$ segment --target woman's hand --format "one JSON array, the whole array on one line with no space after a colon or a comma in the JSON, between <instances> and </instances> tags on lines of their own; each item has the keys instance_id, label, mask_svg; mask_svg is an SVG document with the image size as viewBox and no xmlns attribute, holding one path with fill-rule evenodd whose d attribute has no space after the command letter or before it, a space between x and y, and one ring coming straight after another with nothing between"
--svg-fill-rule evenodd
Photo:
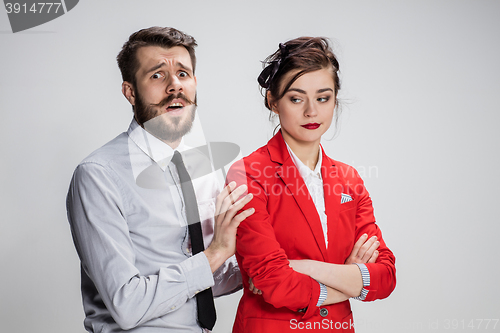
<instances>
[{"instance_id":1,"label":"woman's hand","mask_svg":"<svg viewBox=\"0 0 500 333\"><path fill-rule=\"evenodd\" d=\"M377 258L379 253L376 249L379 247L380 243L375 236L368 239L368 235L364 233L355 244L351 253L349 257L346 259L345 264L364 263L374 263ZM315 267L316 262L312 260L306 259L301 260L289 260L290 266L296 271L303 274L310 276L314 275L313 271Z\"/></svg>"},{"instance_id":2,"label":"woman's hand","mask_svg":"<svg viewBox=\"0 0 500 333\"><path fill-rule=\"evenodd\" d=\"M363 234L358 240L355 244L351 253L349 257L346 259L345 264L364 263L375 263L378 257L379 253L377 250L380 244L376 236L374 236L368 239L368 234Z\"/></svg>"},{"instance_id":3,"label":"woman's hand","mask_svg":"<svg viewBox=\"0 0 500 333\"><path fill-rule=\"evenodd\" d=\"M289 260L291 267L297 272L307 275L321 283L338 291L348 297L354 297L358 296L363 286L360 271L353 263L374 263L378 257L378 253L377 249L380 243L375 236L368 238L368 234L363 234L355 244L351 253L344 264L335 264L306 259L302 260ZM344 297L340 293L338 296Z\"/></svg>"},{"instance_id":4,"label":"woman's hand","mask_svg":"<svg viewBox=\"0 0 500 333\"><path fill-rule=\"evenodd\" d=\"M358 263L375 263L379 253L377 250L380 244L376 236L369 238L367 234L363 234L355 244L351 253L344 263L347 265ZM335 265L307 259L301 260L289 260L289 266L297 272L307 275L327 285L329 281L320 277L321 272L325 272L325 268L331 268ZM329 291L329 295L338 295L333 303L347 299L350 297L336 290L337 294ZM249 280L249 290L255 294L262 295L262 292L254 286L251 277ZM357 269L355 275L359 273ZM325 302L329 304L333 302Z\"/></svg>"}]
</instances>

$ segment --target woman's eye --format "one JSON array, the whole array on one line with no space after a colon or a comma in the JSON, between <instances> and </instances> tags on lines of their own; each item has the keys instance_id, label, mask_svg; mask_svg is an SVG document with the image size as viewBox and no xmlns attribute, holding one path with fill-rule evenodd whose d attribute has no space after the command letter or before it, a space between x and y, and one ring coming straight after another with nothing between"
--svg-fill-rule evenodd
<instances>
[{"instance_id":1,"label":"woman's eye","mask_svg":"<svg viewBox=\"0 0 500 333\"><path fill-rule=\"evenodd\" d=\"M318 101L322 103L324 103L328 101L329 99L329 97L322 97L318 98Z\"/></svg>"},{"instance_id":2,"label":"woman's eye","mask_svg":"<svg viewBox=\"0 0 500 333\"><path fill-rule=\"evenodd\" d=\"M297 98L291 98L291 102L296 104L299 103L300 103L301 99Z\"/></svg>"}]
</instances>

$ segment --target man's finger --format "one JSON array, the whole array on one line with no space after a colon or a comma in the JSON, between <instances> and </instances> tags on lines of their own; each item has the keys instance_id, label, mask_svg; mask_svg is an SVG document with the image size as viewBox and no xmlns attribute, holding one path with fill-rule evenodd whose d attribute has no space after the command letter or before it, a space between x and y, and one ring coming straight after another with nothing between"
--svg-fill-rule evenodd
<instances>
[{"instance_id":1,"label":"man's finger","mask_svg":"<svg viewBox=\"0 0 500 333\"><path fill-rule=\"evenodd\" d=\"M215 214L216 216L220 214L221 208L222 205L225 198L233 191L236 186L236 182L234 181L232 181L226 186L224 188L219 194L217 197L216 204Z\"/></svg>"},{"instance_id":2,"label":"man's finger","mask_svg":"<svg viewBox=\"0 0 500 333\"><path fill-rule=\"evenodd\" d=\"M229 194L227 198L224 200L230 203L230 205L232 205L246 192L248 188L246 184L242 184L244 185L241 185Z\"/></svg>"},{"instance_id":3,"label":"man's finger","mask_svg":"<svg viewBox=\"0 0 500 333\"><path fill-rule=\"evenodd\" d=\"M255 294L263 295L262 294L262 293L259 289L255 287L251 278L249 278L249 290Z\"/></svg>"},{"instance_id":4,"label":"man's finger","mask_svg":"<svg viewBox=\"0 0 500 333\"><path fill-rule=\"evenodd\" d=\"M254 194L250 193L248 194L237 201L233 204L232 205L231 209L235 209L233 210L238 211L241 209L248 203L252 200Z\"/></svg>"},{"instance_id":5,"label":"man's finger","mask_svg":"<svg viewBox=\"0 0 500 333\"><path fill-rule=\"evenodd\" d=\"M232 203L247 191L247 185L243 184L245 185L241 185L235 189L224 198L221 205L220 210L218 215L221 215L225 218L224 216L231 207L234 204Z\"/></svg>"},{"instance_id":6,"label":"man's finger","mask_svg":"<svg viewBox=\"0 0 500 333\"><path fill-rule=\"evenodd\" d=\"M233 217L231 220L231 224L233 224L233 227L238 227L240 223L255 212L255 210L254 208L250 208L246 210Z\"/></svg>"},{"instance_id":7,"label":"man's finger","mask_svg":"<svg viewBox=\"0 0 500 333\"><path fill-rule=\"evenodd\" d=\"M246 196L239 200L229 208L224 217L224 221L230 221L227 223L229 223L236 218L236 214L253 198L253 193L252 195L251 193L246 195ZM253 214L254 210L247 216L240 216L241 221L239 219L236 223L238 224L251 214Z\"/></svg>"}]
</instances>

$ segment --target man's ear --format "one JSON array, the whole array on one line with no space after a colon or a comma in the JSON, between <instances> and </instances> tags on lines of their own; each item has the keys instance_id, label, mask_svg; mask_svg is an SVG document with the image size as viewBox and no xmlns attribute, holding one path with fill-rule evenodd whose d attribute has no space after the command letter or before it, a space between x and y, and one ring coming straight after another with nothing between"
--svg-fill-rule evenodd
<instances>
[{"instance_id":1,"label":"man's ear","mask_svg":"<svg viewBox=\"0 0 500 333\"><path fill-rule=\"evenodd\" d=\"M279 115L279 113L277 107L277 103L273 98L270 91L267 91L266 95L268 103L268 104L271 108L271 111L276 114Z\"/></svg>"},{"instance_id":2,"label":"man's ear","mask_svg":"<svg viewBox=\"0 0 500 333\"><path fill-rule=\"evenodd\" d=\"M132 84L126 81L125 80L122 84L122 92L125 97L130 103L133 107L135 104L135 93L134 88Z\"/></svg>"}]
</instances>

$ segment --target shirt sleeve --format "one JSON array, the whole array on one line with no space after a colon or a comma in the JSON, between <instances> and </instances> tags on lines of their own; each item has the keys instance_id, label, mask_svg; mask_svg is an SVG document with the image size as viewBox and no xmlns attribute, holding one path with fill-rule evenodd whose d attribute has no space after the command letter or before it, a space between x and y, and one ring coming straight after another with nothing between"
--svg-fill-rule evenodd
<instances>
[{"instance_id":1,"label":"shirt sleeve","mask_svg":"<svg viewBox=\"0 0 500 333\"><path fill-rule=\"evenodd\" d=\"M360 300L365 300L368 293L368 289L364 288L370 286L370 274L365 264L355 263L358 267L360 270L362 277L363 287L359 296L355 297L353 297L353 299Z\"/></svg>"},{"instance_id":2,"label":"shirt sleeve","mask_svg":"<svg viewBox=\"0 0 500 333\"><path fill-rule=\"evenodd\" d=\"M233 255L220 267L215 271L213 275L215 283L214 287L212 288L214 297L218 297L227 295L235 292L242 288L242 279L239 267L235 256Z\"/></svg>"},{"instance_id":3,"label":"shirt sleeve","mask_svg":"<svg viewBox=\"0 0 500 333\"><path fill-rule=\"evenodd\" d=\"M327 289L325 285L319 282L318 282L320 286L320 293L317 304L316 306L319 307L324 303L327 298L327 293L328 295Z\"/></svg>"},{"instance_id":4,"label":"shirt sleeve","mask_svg":"<svg viewBox=\"0 0 500 333\"><path fill-rule=\"evenodd\" d=\"M156 275L141 276L139 270L135 265L135 254L126 219L127 211L124 201L124 192L120 187L120 183L113 171L95 163L84 163L77 168L73 177L67 198L67 213L75 246L85 272L93 282L106 307L118 325L125 330L133 328L154 318L160 317L177 309L198 292L213 286L214 280L208 260L202 252L177 264L160 267Z\"/></svg>"}]
</instances>

